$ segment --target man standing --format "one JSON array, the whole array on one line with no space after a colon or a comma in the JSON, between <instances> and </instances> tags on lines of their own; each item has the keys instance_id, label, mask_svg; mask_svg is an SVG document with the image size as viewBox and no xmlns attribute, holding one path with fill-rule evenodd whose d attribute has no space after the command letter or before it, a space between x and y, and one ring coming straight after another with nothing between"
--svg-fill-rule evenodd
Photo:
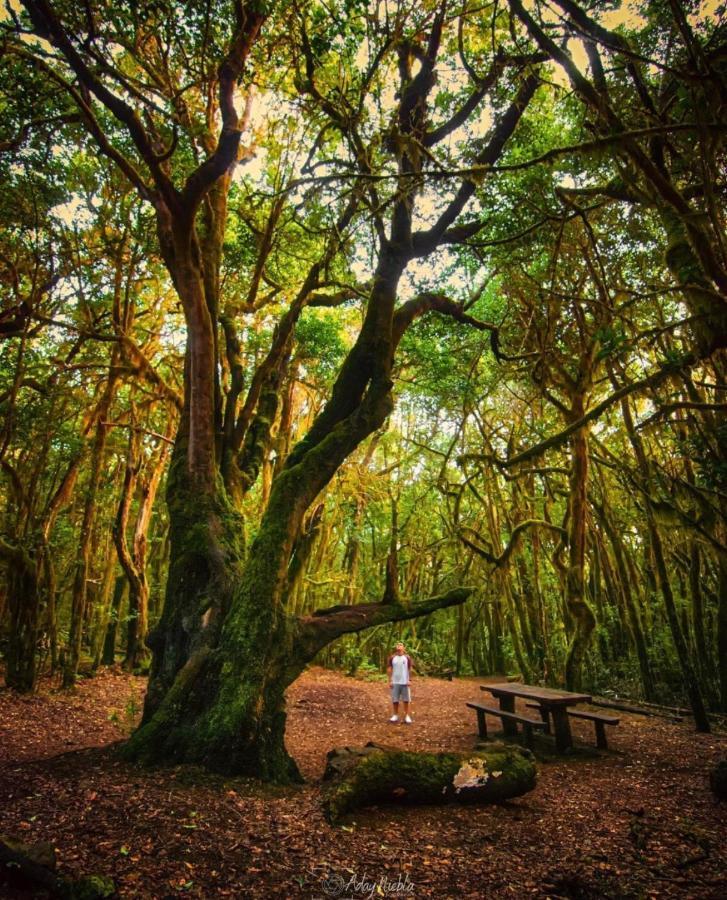
<instances>
[{"instance_id":1,"label":"man standing","mask_svg":"<svg viewBox=\"0 0 727 900\"><path fill-rule=\"evenodd\" d=\"M388 659L387 667L393 710L393 714L389 721L393 723L399 723L399 702L403 702L404 724L412 724L412 720L409 714L411 673L413 668L411 658L406 654L404 644L400 642L396 644L395 651Z\"/></svg>"}]
</instances>

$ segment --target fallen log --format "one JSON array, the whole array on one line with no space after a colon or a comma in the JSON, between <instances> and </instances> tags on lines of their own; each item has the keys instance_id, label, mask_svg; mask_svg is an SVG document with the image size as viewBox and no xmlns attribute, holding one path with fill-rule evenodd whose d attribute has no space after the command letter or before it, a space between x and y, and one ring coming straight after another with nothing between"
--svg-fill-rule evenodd
<instances>
[{"instance_id":1,"label":"fallen log","mask_svg":"<svg viewBox=\"0 0 727 900\"><path fill-rule=\"evenodd\" d=\"M662 717L674 721L681 721L683 717L689 717L693 716L692 710L688 708L662 705L642 700L636 700L624 697L615 699L595 697L591 701L592 705L621 710L647 716ZM723 712L710 712L706 713L709 719L718 723L727 720L727 715Z\"/></svg>"},{"instance_id":2,"label":"fallen log","mask_svg":"<svg viewBox=\"0 0 727 900\"><path fill-rule=\"evenodd\" d=\"M534 757L528 750L515 746L493 745L467 752L429 753L397 750L369 743L364 747L337 748L329 752L324 779L329 784L324 789L323 808L329 821L335 822L353 809L381 803L425 804L462 803L495 803L523 795L534 789L537 775Z\"/></svg>"},{"instance_id":3,"label":"fallen log","mask_svg":"<svg viewBox=\"0 0 727 900\"><path fill-rule=\"evenodd\" d=\"M114 895L116 891L114 883L109 877L95 875L85 876L77 880L68 879L56 873L55 852L52 845L44 843L29 845L2 834L0 838L0 886L9 885L16 888L47 892L52 897L61 900L104 900Z\"/></svg>"},{"instance_id":4,"label":"fallen log","mask_svg":"<svg viewBox=\"0 0 727 900\"><path fill-rule=\"evenodd\" d=\"M665 707L653 709L600 698L592 698L591 705L604 708L617 710L648 717L664 718L670 721L675 722L682 721L682 715L675 712L671 712L657 711Z\"/></svg>"}]
</instances>

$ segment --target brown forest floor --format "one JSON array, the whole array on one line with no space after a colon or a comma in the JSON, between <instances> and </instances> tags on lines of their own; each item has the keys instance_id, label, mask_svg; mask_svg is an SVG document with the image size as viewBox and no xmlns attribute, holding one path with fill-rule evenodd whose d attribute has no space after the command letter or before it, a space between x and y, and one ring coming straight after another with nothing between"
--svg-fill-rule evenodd
<instances>
[{"instance_id":1,"label":"brown forest floor","mask_svg":"<svg viewBox=\"0 0 727 900\"><path fill-rule=\"evenodd\" d=\"M727 754L726 736L696 735L689 724L624 714L611 739L612 751L542 762L535 792L499 807L381 808L359 813L346 827L331 828L321 815L319 782L330 747L373 741L408 749L468 749L476 742L474 716L462 704L479 693L476 680L417 680L414 726L389 726L386 686L316 669L306 673L289 691L289 747L309 782L301 788L272 789L248 782L212 777L188 768L140 771L115 759L112 745L123 737L142 705L144 679L106 672L82 684L73 696L52 691L24 699L0 690L0 832L31 842L50 841L58 849L59 871L70 876L96 872L114 877L121 897L146 898L197 897L271 898L332 896L334 888L323 881L330 873L355 882L338 897L495 898L724 898L727 894L726 807L714 801L707 782L710 765ZM573 723L580 745L592 745L591 723Z\"/></svg>"}]
</instances>

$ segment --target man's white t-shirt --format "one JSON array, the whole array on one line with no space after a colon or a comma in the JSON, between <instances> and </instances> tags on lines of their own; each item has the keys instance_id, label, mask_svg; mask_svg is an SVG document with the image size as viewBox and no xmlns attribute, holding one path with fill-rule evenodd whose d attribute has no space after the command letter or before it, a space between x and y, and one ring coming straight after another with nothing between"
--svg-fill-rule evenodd
<instances>
[{"instance_id":1,"label":"man's white t-shirt","mask_svg":"<svg viewBox=\"0 0 727 900\"><path fill-rule=\"evenodd\" d=\"M392 670L392 684L408 684L410 680L410 657L406 654L395 654L390 657L390 663Z\"/></svg>"}]
</instances>

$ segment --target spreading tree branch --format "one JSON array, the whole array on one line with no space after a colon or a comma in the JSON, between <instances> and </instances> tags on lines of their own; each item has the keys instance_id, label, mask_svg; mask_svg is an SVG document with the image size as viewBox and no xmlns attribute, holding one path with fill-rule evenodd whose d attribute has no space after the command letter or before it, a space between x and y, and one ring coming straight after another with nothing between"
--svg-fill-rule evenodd
<instances>
[{"instance_id":1,"label":"spreading tree branch","mask_svg":"<svg viewBox=\"0 0 727 900\"><path fill-rule=\"evenodd\" d=\"M462 587L451 590L444 594L411 603L374 603L337 606L316 611L312 616L299 617L298 622L302 644L308 651L322 648L341 635L358 632L380 624L407 620L430 614L435 611L464 603L474 593L474 588Z\"/></svg>"}]
</instances>

